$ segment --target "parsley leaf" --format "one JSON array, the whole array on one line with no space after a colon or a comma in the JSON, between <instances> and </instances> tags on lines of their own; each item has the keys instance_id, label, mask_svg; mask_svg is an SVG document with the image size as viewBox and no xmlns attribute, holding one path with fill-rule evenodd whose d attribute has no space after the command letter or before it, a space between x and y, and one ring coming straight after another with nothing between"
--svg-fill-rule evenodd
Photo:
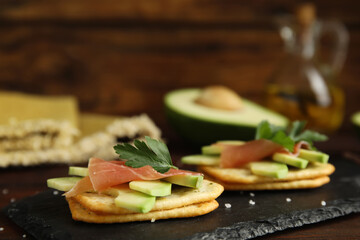
<instances>
[{"instance_id":1,"label":"parsley leaf","mask_svg":"<svg viewBox=\"0 0 360 240\"><path fill-rule=\"evenodd\" d=\"M114 147L115 153L119 154L120 158L126 160L125 165L130 167L137 168L149 165L159 172L164 173L170 170L170 168L178 169L172 163L171 157L168 149L166 145L162 142L151 138L147 136L145 138L146 142L135 139L134 146L128 143L118 144Z\"/></svg>"},{"instance_id":2,"label":"parsley leaf","mask_svg":"<svg viewBox=\"0 0 360 240\"><path fill-rule=\"evenodd\" d=\"M313 147L313 141L325 141L328 139L327 136L314 131L308 130L303 131L305 127L306 123L305 121L296 121L292 123L292 127L289 130L287 135L286 131L281 127L270 124L268 121L262 121L257 127L256 132L255 139L267 139L281 145L287 149L292 152L296 143L302 141L308 142L310 146Z\"/></svg>"}]
</instances>

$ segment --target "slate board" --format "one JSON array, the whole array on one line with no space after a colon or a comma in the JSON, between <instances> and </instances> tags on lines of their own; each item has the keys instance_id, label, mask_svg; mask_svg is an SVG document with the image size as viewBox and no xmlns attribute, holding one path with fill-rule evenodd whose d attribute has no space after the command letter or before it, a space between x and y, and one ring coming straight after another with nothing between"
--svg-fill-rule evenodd
<instances>
[{"instance_id":1,"label":"slate board","mask_svg":"<svg viewBox=\"0 0 360 240\"><path fill-rule=\"evenodd\" d=\"M143 222L116 224L91 224L73 221L65 199L60 195L54 195L52 189L11 204L2 210L8 216L17 224L37 239L90 239L144 239L233 239L248 239L289 228L299 227L305 224L310 224L346 215L351 213L360 212L360 166L341 158L330 161L336 166L336 171L331 178L331 183L317 189L280 191L262 191L252 192L256 195L252 198L249 192L225 192L217 199L220 205L218 209L211 213L200 217L182 219L160 220L153 223L149 222ZM251 198L256 204L252 206L248 203ZM226 208L224 203L230 203L232 208ZM321 201L326 201L326 206L321 206ZM292 202L287 202L285 198L291 198Z\"/></svg>"}]
</instances>

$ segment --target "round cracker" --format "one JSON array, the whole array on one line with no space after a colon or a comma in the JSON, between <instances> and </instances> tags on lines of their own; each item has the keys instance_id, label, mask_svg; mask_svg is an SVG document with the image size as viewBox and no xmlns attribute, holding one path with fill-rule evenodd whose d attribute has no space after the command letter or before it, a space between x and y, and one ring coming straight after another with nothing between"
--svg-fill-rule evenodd
<instances>
[{"instance_id":1,"label":"round cracker","mask_svg":"<svg viewBox=\"0 0 360 240\"><path fill-rule=\"evenodd\" d=\"M85 208L73 198L67 199L67 200L74 220L87 222L92 223L119 223L139 221L151 221L163 219L176 218L182 218L193 217L203 215L208 213L216 209L219 205L217 201L215 200L189 205L182 207L172 209L155 211L144 213L115 214L98 214L89 210Z\"/></svg>"},{"instance_id":2,"label":"round cracker","mask_svg":"<svg viewBox=\"0 0 360 240\"><path fill-rule=\"evenodd\" d=\"M259 183L251 184L231 183L227 183L216 180L219 184L223 185L224 189L227 190L244 190L248 191L265 190L284 190L299 189L303 189L314 188L322 186L327 183L330 182L330 178L327 176L317 177L319 178L310 179L296 180L284 182L277 182ZM205 177L212 179L211 178L211 177L205 175Z\"/></svg>"},{"instance_id":3,"label":"round cracker","mask_svg":"<svg viewBox=\"0 0 360 240\"><path fill-rule=\"evenodd\" d=\"M259 176L252 174L251 170L247 168L223 168L212 166L199 166L198 171L202 172L214 179L219 180L222 182L227 183L257 184L258 183L281 182L285 182L297 180L309 179L318 178L323 176L327 176L331 174L335 171L335 167L331 164L313 163L309 163L308 167L304 169L300 169L290 168L286 177L280 179L269 177Z\"/></svg>"},{"instance_id":4,"label":"round cracker","mask_svg":"<svg viewBox=\"0 0 360 240\"><path fill-rule=\"evenodd\" d=\"M177 208L197 203L210 201L215 199L223 192L224 188L219 184L204 179L202 186L198 188L181 187L173 184L172 192L170 196L162 197L158 197L152 210L151 211L163 210ZM99 214L123 214L134 213L133 211L116 206L114 202L114 197L108 195L95 193L85 193L75 196L74 199L90 211L95 212Z\"/></svg>"}]
</instances>

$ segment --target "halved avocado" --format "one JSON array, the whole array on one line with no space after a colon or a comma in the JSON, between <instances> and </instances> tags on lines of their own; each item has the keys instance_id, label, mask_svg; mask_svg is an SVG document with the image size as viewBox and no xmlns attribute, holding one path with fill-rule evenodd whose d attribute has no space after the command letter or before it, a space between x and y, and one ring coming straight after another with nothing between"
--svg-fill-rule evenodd
<instances>
[{"instance_id":1,"label":"halved avocado","mask_svg":"<svg viewBox=\"0 0 360 240\"><path fill-rule=\"evenodd\" d=\"M170 92L166 95L164 100L166 113L169 121L178 133L184 137L188 141L196 145L206 145L221 140L250 140L254 139L256 127L262 120L267 120L273 124L286 127L288 123L288 119L281 115L258 105L246 99L242 99L243 107L239 110L233 111L217 109L206 107L195 102L195 101L201 93L201 89L181 89Z\"/></svg>"},{"instance_id":2,"label":"halved avocado","mask_svg":"<svg viewBox=\"0 0 360 240\"><path fill-rule=\"evenodd\" d=\"M356 132L359 138L360 136L360 112L356 112L358 113L354 113L352 116L351 120Z\"/></svg>"}]
</instances>

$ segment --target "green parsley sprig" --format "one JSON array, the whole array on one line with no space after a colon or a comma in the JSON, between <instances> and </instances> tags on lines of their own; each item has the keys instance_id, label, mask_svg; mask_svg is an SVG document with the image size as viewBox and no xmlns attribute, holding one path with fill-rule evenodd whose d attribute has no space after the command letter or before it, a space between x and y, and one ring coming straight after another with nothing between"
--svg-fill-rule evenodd
<instances>
[{"instance_id":1,"label":"green parsley sprig","mask_svg":"<svg viewBox=\"0 0 360 240\"><path fill-rule=\"evenodd\" d=\"M128 143L124 143L115 145L114 148L115 152L119 155L121 159L125 160L125 165L131 167L135 168L139 168L144 166L149 165L159 172L164 173L168 171L172 168L177 169L172 163L171 157L168 149L165 143L161 142L146 136L145 138L146 142L136 139L134 142L134 146Z\"/></svg>"},{"instance_id":2,"label":"green parsley sprig","mask_svg":"<svg viewBox=\"0 0 360 240\"><path fill-rule=\"evenodd\" d=\"M262 121L257 127L256 132L255 139L266 139L272 141L281 145L287 149L292 152L296 143L302 141L307 142L313 149L313 142L318 141L325 141L328 139L327 136L314 131L308 130L304 130L306 123L305 121L297 121L293 122L291 128L287 132L281 127L270 124L268 121Z\"/></svg>"}]
</instances>

